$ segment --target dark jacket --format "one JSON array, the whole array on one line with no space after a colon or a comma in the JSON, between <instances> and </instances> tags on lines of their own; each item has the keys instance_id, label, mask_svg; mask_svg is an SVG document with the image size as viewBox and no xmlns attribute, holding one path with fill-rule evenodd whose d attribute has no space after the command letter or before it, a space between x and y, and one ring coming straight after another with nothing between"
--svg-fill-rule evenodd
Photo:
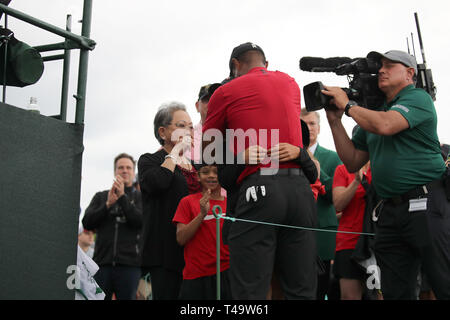
<instances>
[{"instance_id":1,"label":"dark jacket","mask_svg":"<svg viewBox=\"0 0 450 320\"><path fill-rule=\"evenodd\" d=\"M218 178L221 185L227 192L227 215L233 218L239 195L240 186L236 182L238 178L245 168L245 165L241 164L237 164L237 158L235 158L234 165L221 164L223 165L217 165L218 169ZM305 176L311 184L316 182L318 175L317 169L314 163L305 149L301 147L299 157L293 161L300 165ZM224 244L228 244L228 240L227 238L232 222L229 220L225 220L223 224L222 233L222 237ZM309 131L308 133L308 141L309 139Z\"/></svg>"},{"instance_id":2,"label":"dark jacket","mask_svg":"<svg viewBox=\"0 0 450 320\"><path fill-rule=\"evenodd\" d=\"M142 195L143 205L143 216L144 220L142 244L143 251L142 264L144 270L150 267L161 267L181 273L184 266L183 247L176 242L176 226L171 222L181 199L189 194L187 182L179 167L175 167L174 173L168 169L161 166L167 153L164 148L152 154L148 153L142 155L138 162L139 177Z\"/></svg>"},{"instance_id":3,"label":"dark jacket","mask_svg":"<svg viewBox=\"0 0 450 320\"><path fill-rule=\"evenodd\" d=\"M85 212L82 222L85 229L96 231L96 238L94 255L93 259L99 266L106 265L116 265L141 266L141 258L140 241L142 226L142 202L140 192L133 187L125 188L125 195L119 198L116 203L107 210L106 205L109 190L96 193Z\"/></svg>"},{"instance_id":4,"label":"dark jacket","mask_svg":"<svg viewBox=\"0 0 450 320\"><path fill-rule=\"evenodd\" d=\"M364 197L366 204L364 213L363 226L362 232L367 233L376 233L376 223L372 219L372 215L373 211L380 200L375 191L373 185L369 185L365 176L363 176L362 186L363 186L366 192ZM365 260L370 258L373 253L374 244L375 236L361 235L358 240L354 250L353 251L351 258L357 262L361 262Z\"/></svg>"}]
</instances>

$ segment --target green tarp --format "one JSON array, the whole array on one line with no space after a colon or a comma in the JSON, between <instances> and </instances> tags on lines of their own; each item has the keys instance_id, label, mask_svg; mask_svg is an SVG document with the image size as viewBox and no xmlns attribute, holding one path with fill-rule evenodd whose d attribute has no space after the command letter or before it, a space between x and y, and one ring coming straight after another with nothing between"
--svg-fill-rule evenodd
<instances>
[{"instance_id":1,"label":"green tarp","mask_svg":"<svg viewBox=\"0 0 450 320\"><path fill-rule=\"evenodd\" d=\"M77 243L82 155L83 149L83 125L71 124L0 103L0 299L74 299L74 291L67 288L67 281L74 271L69 266L76 265Z\"/></svg>"}]
</instances>

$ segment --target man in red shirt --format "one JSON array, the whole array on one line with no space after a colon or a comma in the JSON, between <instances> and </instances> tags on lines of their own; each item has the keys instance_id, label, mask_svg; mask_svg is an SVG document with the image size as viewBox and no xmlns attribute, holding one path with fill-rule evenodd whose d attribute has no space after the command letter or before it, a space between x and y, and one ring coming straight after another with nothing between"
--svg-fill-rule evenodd
<instances>
[{"instance_id":1,"label":"man in red shirt","mask_svg":"<svg viewBox=\"0 0 450 320\"><path fill-rule=\"evenodd\" d=\"M246 165L236 182L240 185L239 197L234 214L236 218L307 227L316 227L316 210L313 195L308 181L297 163L285 155L283 146L287 144L301 148L302 142L300 123L300 90L294 79L285 73L269 71L263 50L253 43L244 43L233 50L230 61L230 70L234 79L218 88L210 99L207 116L203 128L204 138L210 129L218 129L222 134L226 133L233 154L237 155L250 147L261 147L270 151L278 145L282 151L277 152L276 162L273 157L252 165ZM230 253L230 282L233 299L265 299L274 267L278 273L285 297L289 299L311 299L315 298L316 282L316 249L314 232L249 223L235 222L231 226L228 238Z\"/></svg>"}]
</instances>

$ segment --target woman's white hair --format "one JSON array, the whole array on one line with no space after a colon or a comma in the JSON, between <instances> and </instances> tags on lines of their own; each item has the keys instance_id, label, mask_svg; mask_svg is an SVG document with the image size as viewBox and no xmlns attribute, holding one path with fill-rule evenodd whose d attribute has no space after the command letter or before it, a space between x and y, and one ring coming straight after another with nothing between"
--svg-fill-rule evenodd
<instances>
[{"instance_id":1,"label":"woman's white hair","mask_svg":"<svg viewBox=\"0 0 450 320\"><path fill-rule=\"evenodd\" d=\"M159 128L168 126L172 122L174 112L179 110L186 111L186 108L184 104L176 101L171 101L173 102L168 102L164 103L159 107L154 119L154 133L156 138L161 145L164 145L164 140L160 137L159 132Z\"/></svg>"}]
</instances>

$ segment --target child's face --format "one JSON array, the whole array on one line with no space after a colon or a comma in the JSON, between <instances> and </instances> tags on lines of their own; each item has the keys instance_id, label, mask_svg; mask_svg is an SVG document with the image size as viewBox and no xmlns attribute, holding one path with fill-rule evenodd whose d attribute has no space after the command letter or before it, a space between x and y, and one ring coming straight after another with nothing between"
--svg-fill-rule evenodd
<instances>
[{"instance_id":1,"label":"child's face","mask_svg":"<svg viewBox=\"0 0 450 320\"><path fill-rule=\"evenodd\" d=\"M211 189L209 190L213 191L217 189L221 187L220 186L218 180L217 167L215 166L203 166L199 171L199 181L204 190Z\"/></svg>"}]
</instances>

